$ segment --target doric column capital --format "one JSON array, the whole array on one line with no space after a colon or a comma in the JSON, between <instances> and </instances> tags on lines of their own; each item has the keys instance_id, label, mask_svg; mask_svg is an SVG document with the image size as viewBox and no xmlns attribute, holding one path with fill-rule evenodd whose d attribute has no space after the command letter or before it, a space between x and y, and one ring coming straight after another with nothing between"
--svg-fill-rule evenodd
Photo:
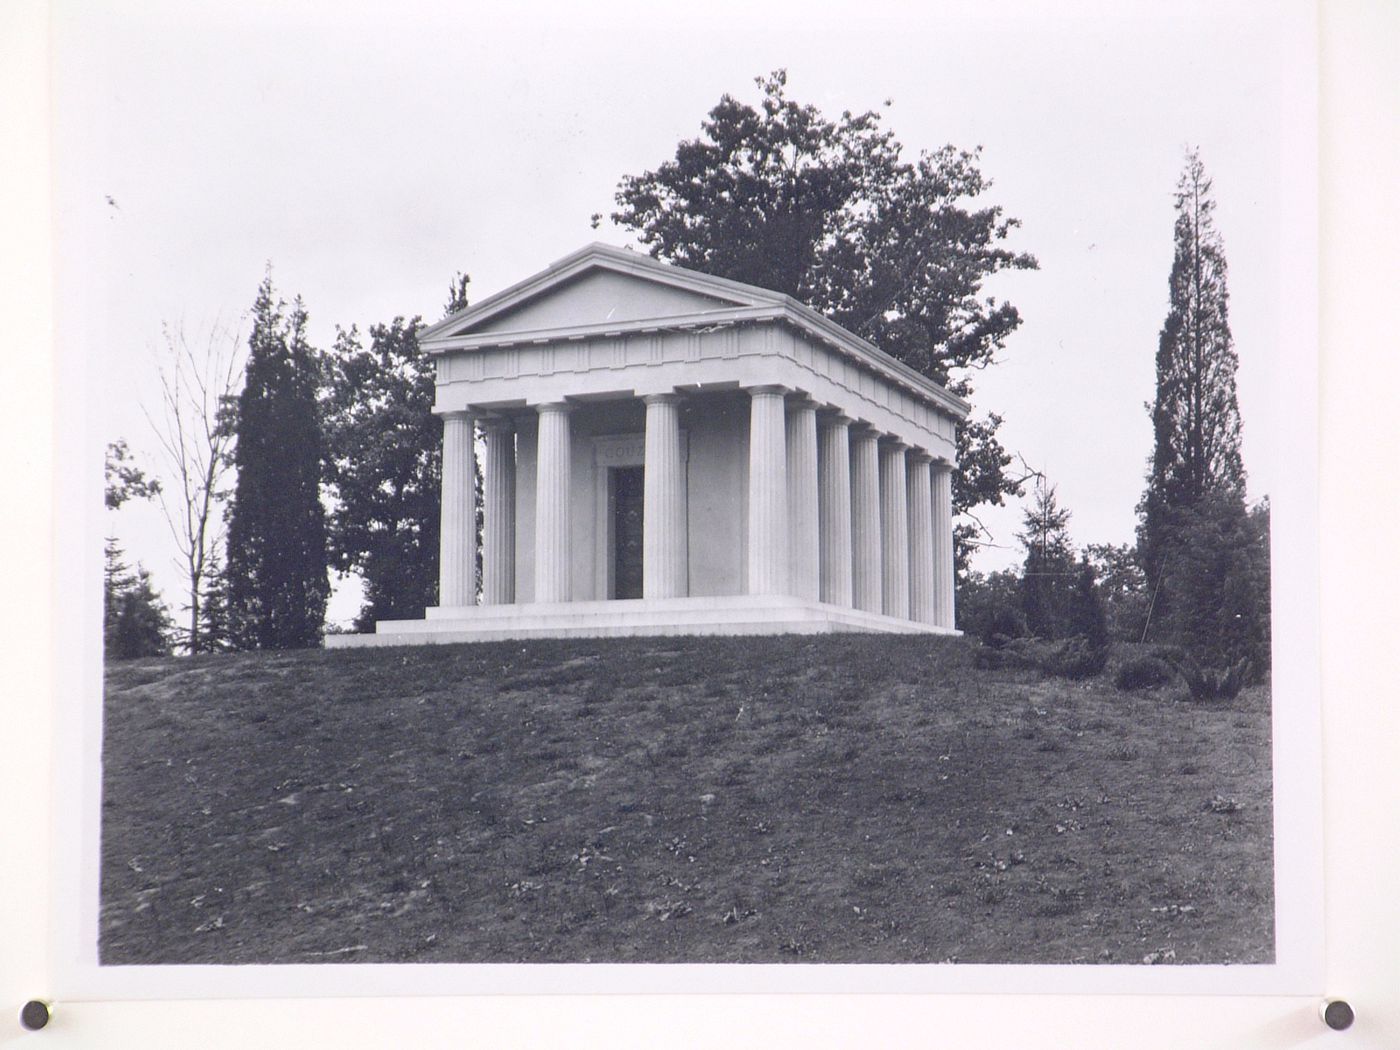
<instances>
[{"instance_id":1,"label":"doric column capital","mask_svg":"<svg viewBox=\"0 0 1400 1050\"><path fill-rule=\"evenodd\" d=\"M677 391L670 391L668 392L661 392L642 395L641 399L643 403L647 405L656 404L678 404L683 400L683 396Z\"/></svg>"},{"instance_id":2,"label":"doric column capital","mask_svg":"<svg viewBox=\"0 0 1400 1050\"><path fill-rule=\"evenodd\" d=\"M565 401L554 401L541 403L533 406L536 412L541 415L550 414L564 414L571 413L575 407L572 403Z\"/></svg>"},{"instance_id":3,"label":"doric column capital","mask_svg":"<svg viewBox=\"0 0 1400 1050\"><path fill-rule=\"evenodd\" d=\"M932 457L932 467L935 472L944 473L950 473L953 469L953 465L949 460L939 457Z\"/></svg>"},{"instance_id":4,"label":"doric column capital","mask_svg":"<svg viewBox=\"0 0 1400 1050\"><path fill-rule=\"evenodd\" d=\"M790 409L799 410L809 410L816 411L820 406L815 400L805 393L799 392L791 392L787 398L787 404Z\"/></svg>"},{"instance_id":5,"label":"doric column capital","mask_svg":"<svg viewBox=\"0 0 1400 1050\"><path fill-rule=\"evenodd\" d=\"M509 417L498 415L490 415L478 418L478 421L484 431L492 433L505 433L513 430L513 422Z\"/></svg>"},{"instance_id":6,"label":"doric column capital","mask_svg":"<svg viewBox=\"0 0 1400 1050\"><path fill-rule=\"evenodd\" d=\"M911 446L909 452L909 458L911 462L918 464L926 464L933 462L933 456L925 450L921 448Z\"/></svg>"},{"instance_id":7,"label":"doric column capital","mask_svg":"<svg viewBox=\"0 0 1400 1050\"><path fill-rule=\"evenodd\" d=\"M883 448L888 451L895 452L905 450L911 447L908 443L896 436L885 434L880 435L880 443Z\"/></svg>"},{"instance_id":8,"label":"doric column capital","mask_svg":"<svg viewBox=\"0 0 1400 1050\"><path fill-rule=\"evenodd\" d=\"M779 384L761 384L759 385L744 387L743 389L752 396L761 396L765 395L776 396L784 396L791 392L790 388Z\"/></svg>"},{"instance_id":9,"label":"doric column capital","mask_svg":"<svg viewBox=\"0 0 1400 1050\"><path fill-rule=\"evenodd\" d=\"M824 407L818 410L818 422L820 426L829 427L845 426L849 428L854 423L854 419L837 408Z\"/></svg>"},{"instance_id":10,"label":"doric column capital","mask_svg":"<svg viewBox=\"0 0 1400 1050\"><path fill-rule=\"evenodd\" d=\"M444 422L449 421L465 421L470 422L474 420L475 414L469 409L456 409L437 413Z\"/></svg>"}]
</instances>

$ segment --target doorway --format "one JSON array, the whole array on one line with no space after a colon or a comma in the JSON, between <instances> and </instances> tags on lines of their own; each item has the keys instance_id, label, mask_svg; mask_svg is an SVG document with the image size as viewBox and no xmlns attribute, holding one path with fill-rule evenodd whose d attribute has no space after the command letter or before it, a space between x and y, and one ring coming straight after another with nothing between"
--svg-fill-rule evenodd
<instances>
[{"instance_id":1,"label":"doorway","mask_svg":"<svg viewBox=\"0 0 1400 1050\"><path fill-rule=\"evenodd\" d=\"M613 599L640 599L643 594L644 468L640 466L610 468L609 481L611 512Z\"/></svg>"}]
</instances>

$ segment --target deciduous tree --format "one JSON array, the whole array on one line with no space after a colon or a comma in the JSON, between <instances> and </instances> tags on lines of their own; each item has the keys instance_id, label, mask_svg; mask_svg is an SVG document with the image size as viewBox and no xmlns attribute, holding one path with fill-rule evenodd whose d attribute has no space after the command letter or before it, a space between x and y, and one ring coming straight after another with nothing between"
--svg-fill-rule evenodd
<instances>
[{"instance_id":1,"label":"deciduous tree","mask_svg":"<svg viewBox=\"0 0 1400 1050\"><path fill-rule=\"evenodd\" d=\"M228 495L227 482L233 467L232 451L238 392L243 373L239 334L215 323L203 337L191 341L182 324L164 326L164 354L158 370L161 389L161 409L145 414L162 452L167 484L160 489L159 501L178 553L178 562L184 578L187 620L183 642L189 652L211 651L205 640L201 604L222 539L222 515L217 511Z\"/></svg>"},{"instance_id":2,"label":"deciduous tree","mask_svg":"<svg viewBox=\"0 0 1400 1050\"><path fill-rule=\"evenodd\" d=\"M1021 322L1016 308L982 293L984 279L1003 270L1036 268L1033 256L1005 246L1016 222L995 206L977 205L991 185L981 172L979 153L947 146L909 158L877 112L844 113L834 120L787 97L784 70L756 79L763 97L757 109L726 94L703 121L701 137L679 143L674 157L653 170L621 178L612 221L635 232L653 256L690 268L788 293L966 398L972 394L968 373L987 366ZM1004 472L1011 459L995 437L1000 418L990 414L961 428L960 468L954 479L954 506L959 513L1021 493L1019 482ZM958 532L963 559L976 529L965 524Z\"/></svg>"},{"instance_id":3,"label":"deciduous tree","mask_svg":"<svg viewBox=\"0 0 1400 1050\"><path fill-rule=\"evenodd\" d=\"M370 630L377 619L421 618L424 608L436 604L438 569L441 421L432 414L435 386L434 366L419 349L416 334L419 318L399 319L369 327L369 347L364 347L358 329L339 330L332 350L326 359L326 392L327 480L335 501L329 521L329 546L333 567L341 573L357 572L364 581L364 599L355 627Z\"/></svg>"}]
</instances>

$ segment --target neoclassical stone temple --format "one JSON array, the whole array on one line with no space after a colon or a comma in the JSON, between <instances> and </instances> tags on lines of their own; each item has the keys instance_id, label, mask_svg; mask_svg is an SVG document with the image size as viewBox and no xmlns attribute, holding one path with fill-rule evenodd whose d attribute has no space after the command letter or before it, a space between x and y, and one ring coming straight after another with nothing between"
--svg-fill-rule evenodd
<instances>
[{"instance_id":1,"label":"neoclassical stone temple","mask_svg":"<svg viewBox=\"0 0 1400 1050\"><path fill-rule=\"evenodd\" d=\"M639 253L595 244L420 333L420 345L437 360L436 412L444 418L440 601L422 620L380 622L374 635L330 636L326 644L396 644L526 637L859 631L952 632L954 620L950 473L955 461L955 429L969 405L872 345L785 295L659 263ZM476 448L484 450L482 572L477 588Z\"/></svg>"}]
</instances>

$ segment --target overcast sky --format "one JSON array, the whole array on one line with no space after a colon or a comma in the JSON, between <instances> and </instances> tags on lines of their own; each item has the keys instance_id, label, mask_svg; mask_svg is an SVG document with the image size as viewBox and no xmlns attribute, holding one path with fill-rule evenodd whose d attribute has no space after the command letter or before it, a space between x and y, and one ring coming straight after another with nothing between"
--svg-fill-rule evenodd
<instances>
[{"instance_id":1,"label":"overcast sky","mask_svg":"<svg viewBox=\"0 0 1400 1050\"><path fill-rule=\"evenodd\" d=\"M304 296L317 345L329 345L335 328L417 314L438 318L453 271L470 273L474 300L521 279L593 239L625 246L629 236L608 224L590 230L590 215L610 211L618 178L664 162L725 92L756 102L755 76L786 67L791 97L835 114L893 103L884 118L909 150L982 146L987 198L1023 222L1011 244L1039 257L1040 270L999 276L987 292L1016 303L1025 320L994 367L976 378L975 409L1004 415L1003 442L1055 482L1076 542L1131 542L1152 436L1146 412L1172 254L1172 193L1187 146L1198 146L1214 185L1227 258L1251 498L1272 492L1288 466L1277 461L1279 346L1312 336L1286 282L1289 171L1306 168L1313 52L1304 3L882 4L393 4L369 13L341 4L243 2L238 5L70 0L55 4L55 109L61 338L91 362L86 420L94 447L122 436L140 453L154 448L139 405L156 403L153 362L164 320L195 331L246 313L268 261L279 293ZM106 522L173 598L179 593L160 519L150 508L130 507ZM1015 563L1020 506L984 515L995 539L976 565L996 569ZM348 620L357 603L343 594L331 615Z\"/></svg>"}]
</instances>

